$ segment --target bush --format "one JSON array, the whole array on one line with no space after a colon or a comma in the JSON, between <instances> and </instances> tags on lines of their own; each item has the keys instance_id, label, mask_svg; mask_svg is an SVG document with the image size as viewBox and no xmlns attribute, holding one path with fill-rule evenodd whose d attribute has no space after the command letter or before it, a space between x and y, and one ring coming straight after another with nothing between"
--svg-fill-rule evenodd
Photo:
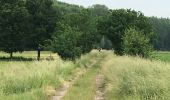
<instances>
[{"instance_id":1,"label":"bush","mask_svg":"<svg viewBox=\"0 0 170 100\"><path fill-rule=\"evenodd\" d=\"M125 32L125 34L123 38L123 46L124 54L133 55L137 56L135 55L137 55L141 57L149 57L152 50L152 48L149 42L150 40L147 36L146 37L142 31L139 31L134 28L129 28L131 29L127 29Z\"/></svg>"},{"instance_id":2,"label":"bush","mask_svg":"<svg viewBox=\"0 0 170 100\"><path fill-rule=\"evenodd\" d=\"M78 41L81 34L82 33L75 30L76 29L69 28L67 29L66 29L60 33L56 34L56 36L54 36L52 41L51 42L51 48L53 52L57 53L62 57L60 58L74 60L79 57L81 56L81 48L78 44Z\"/></svg>"}]
</instances>

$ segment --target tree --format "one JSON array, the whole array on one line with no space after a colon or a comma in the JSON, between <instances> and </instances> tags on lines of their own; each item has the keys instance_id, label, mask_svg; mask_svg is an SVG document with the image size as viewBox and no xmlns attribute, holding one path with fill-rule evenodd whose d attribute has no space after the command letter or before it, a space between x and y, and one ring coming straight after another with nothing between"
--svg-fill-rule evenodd
<instances>
[{"instance_id":1,"label":"tree","mask_svg":"<svg viewBox=\"0 0 170 100\"><path fill-rule=\"evenodd\" d=\"M137 12L133 10L130 10L120 9L118 10L114 10L110 11L110 13L102 18L103 19L99 20L98 28L98 32L101 34L106 36L111 40L114 47L115 53L121 55L123 54L123 46L122 48L123 39L122 39L124 35L125 29L132 27L134 27L139 30L142 30L146 36L151 37L153 36L152 32L152 28L147 18L141 12Z\"/></svg>"},{"instance_id":2,"label":"tree","mask_svg":"<svg viewBox=\"0 0 170 100\"><path fill-rule=\"evenodd\" d=\"M54 35L52 40L51 43L50 47L53 52L57 53L62 57L60 58L74 60L79 57L81 56L82 50L81 52L81 48L78 44L79 38L81 34L81 32L76 31L78 30L72 29L72 28L68 26L68 27L64 29L65 30L59 32Z\"/></svg>"},{"instance_id":3,"label":"tree","mask_svg":"<svg viewBox=\"0 0 170 100\"><path fill-rule=\"evenodd\" d=\"M81 12L77 12L67 13L67 14L63 16L62 20L58 21L60 22L56 24L58 25L57 27L58 29L52 37L53 37L51 44L50 43L51 47L47 47L52 49L52 51L56 52L64 59L70 59L74 60L76 58L80 57L81 54L87 53L91 51L96 45L100 40L100 34L97 34L96 25L96 21L94 17L92 16L91 15L91 11L88 9L83 9L79 11Z\"/></svg>"},{"instance_id":4,"label":"tree","mask_svg":"<svg viewBox=\"0 0 170 100\"><path fill-rule=\"evenodd\" d=\"M149 57L152 50L152 48L149 42L151 40L142 32L144 31L139 31L134 28L129 28L131 29L126 29L125 32L125 34L123 38L123 49L125 54L136 56L137 55L143 57Z\"/></svg>"},{"instance_id":5,"label":"tree","mask_svg":"<svg viewBox=\"0 0 170 100\"><path fill-rule=\"evenodd\" d=\"M170 38L169 40L170 36L170 19L166 18L148 17L150 18L148 18L153 28L156 35L155 39L156 39L152 44L154 45L154 49L159 50L170 50L170 44L169 46L170 42Z\"/></svg>"},{"instance_id":6,"label":"tree","mask_svg":"<svg viewBox=\"0 0 170 100\"><path fill-rule=\"evenodd\" d=\"M84 9L82 10L78 13L71 13L65 16L65 20L66 22L65 24L75 29L78 29L76 30L82 33L82 35L80 37L79 41L79 45L81 48L83 54L86 53L90 52L100 40L101 35L97 33L96 26L97 22L96 24L96 18L91 15L91 10L87 9Z\"/></svg>"},{"instance_id":7,"label":"tree","mask_svg":"<svg viewBox=\"0 0 170 100\"><path fill-rule=\"evenodd\" d=\"M25 42L25 38L26 36L25 32L26 26L25 26L27 22L28 16L29 15L25 7L25 2L22 0L1 0L0 3L0 50L1 50L5 52L10 53L10 58L12 58L13 54L13 52L17 52L18 51L22 52L24 49L26 40Z\"/></svg>"},{"instance_id":8,"label":"tree","mask_svg":"<svg viewBox=\"0 0 170 100\"><path fill-rule=\"evenodd\" d=\"M59 0L54 0L54 7L55 5L56 9L59 9L63 16L67 14L74 13L79 13L83 8L84 10L84 7L72 4L70 4L58 1Z\"/></svg>"},{"instance_id":9,"label":"tree","mask_svg":"<svg viewBox=\"0 0 170 100\"><path fill-rule=\"evenodd\" d=\"M28 41L27 44L30 49L38 50L38 61L40 58L40 52L42 49L43 44L44 46L44 41L51 38L52 34L54 31L56 27L57 19L59 19L59 16L56 9L53 6L53 0L26 0L26 7L29 12L30 16L29 22L30 30L28 31L29 35Z\"/></svg>"}]
</instances>

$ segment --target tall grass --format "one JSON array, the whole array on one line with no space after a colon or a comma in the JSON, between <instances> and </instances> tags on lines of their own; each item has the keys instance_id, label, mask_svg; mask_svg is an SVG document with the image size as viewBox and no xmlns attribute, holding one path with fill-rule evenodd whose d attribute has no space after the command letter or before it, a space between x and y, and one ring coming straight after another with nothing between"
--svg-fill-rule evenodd
<instances>
[{"instance_id":1,"label":"tall grass","mask_svg":"<svg viewBox=\"0 0 170 100\"><path fill-rule=\"evenodd\" d=\"M99 73L100 65L104 56L102 53L98 53L100 52L93 50L95 51L93 51L89 54L83 57L82 59L85 61L80 63L83 64L87 64L86 66L90 68L86 70L86 74L82 75L78 80L77 79L71 88L69 90L62 100L93 100L95 95L96 89L94 88L96 88L95 84L96 80L96 75ZM87 59L83 59L85 57Z\"/></svg>"},{"instance_id":2,"label":"tall grass","mask_svg":"<svg viewBox=\"0 0 170 100\"><path fill-rule=\"evenodd\" d=\"M64 81L70 80L70 79L76 75L76 73L85 69L85 64L90 64L92 61L88 59L95 58L96 54L93 50L91 53L83 56L79 59L78 58L75 62L69 61L64 61L59 58L60 57L55 57L55 61L49 61L43 60L39 62L37 61L0 61L0 100L46 100L50 98L54 94L57 89L62 87ZM25 57L29 54L33 55L33 53L27 52L21 56ZM43 56L50 55L46 53L41 56ZM17 55L19 54L14 54Z\"/></svg>"},{"instance_id":3,"label":"tall grass","mask_svg":"<svg viewBox=\"0 0 170 100\"><path fill-rule=\"evenodd\" d=\"M44 95L46 94L42 94L42 93L46 91L42 91L49 86L51 86L55 89L59 88L62 85L59 79L62 78L64 79L70 77L74 68L74 64L71 62L65 62L59 59L55 61L43 61L39 62L35 61L31 62L9 62L3 65L3 67L0 67L0 98L5 100L8 98L13 99L11 98L16 98L16 100L18 100L19 99L14 96L22 95L27 94L33 95L28 97L33 97L37 94ZM33 92L37 92L35 94L31 93ZM38 96L36 97L40 97L42 96ZM38 92L43 92L41 93Z\"/></svg>"},{"instance_id":4,"label":"tall grass","mask_svg":"<svg viewBox=\"0 0 170 100\"><path fill-rule=\"evenodd\" d=\"M93 67L88 70L86 74L76 81L76 82L63 99L70 100L68 99L73 98L76 100L85 100L94 98L95 91L95 75L99 72L105 75L105 79L106 89L105 96L105 100L170 100L170 64L165 62L143 59L138 57L122 56L118 56L114 55L112 51L103 51L101 52L93 51L88 54L83 56L79 59L74 62L61 60L58 56L54 61L46 61L44 60L39 62L37 61L0 61L0 100L47 100L58 88L62 87L63 82L71 79L79 72L83 71L87 68L93 63L97 60L98 62ZM77 94L79 98L76 97ZM101 69L98 67L101 66Z\"/></svg>"},{"instance_id":5,"label":"tall grass","mask_svg":"<svg viewBox=\"0 0 170 100\"><path fill-rule=\"evenodd\" d=\"M121 56L123 57L116 56L110 52L106 52L104 53L108 55L104 62L103 63L102 71L105 76L107 80L107 85L105 99L108 100L170 100L170 64L158 61L152 61L135 57Z\"/></svg>"},{"instance_id":6,"label":"tall grass","mask_svg":"<svg viewBox=\"0 0 170 100\"><path fill-rule=\"evenodd\" d=\"M78 79L70 89L66 95L64 96L63 100L92 100L94 99L95 91L95 76L97 72L98 71L94 68L90 68L92 69L88 71L85 75L80 77L80 79Z\"/></svg>"}]
</instances>

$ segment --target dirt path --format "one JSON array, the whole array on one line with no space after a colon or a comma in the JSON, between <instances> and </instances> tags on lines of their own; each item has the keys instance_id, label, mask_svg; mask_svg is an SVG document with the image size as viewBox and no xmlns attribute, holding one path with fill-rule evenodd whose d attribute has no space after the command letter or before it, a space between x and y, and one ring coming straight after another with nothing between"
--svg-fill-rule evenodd
<instances>
[{"instance_id":1,"label":"dirt path","mask_svg":"<svg viewBox=\"0 0 170 100\"><path fill-rule=\"evenodd\" d=\"M99 75L96 76L96 92L95 99L93 100L104 100L104 75L99 74Z\"/></svg>"},{"instance_id":2,"label":"dirt path","mask_svg":"<svg viewBox=\"0 0 170 100\"><path fill-rule=\"evenodd\" d=\"M69 86L70 88L71 83L72 82L65 84L64 84L63 88L56 92L55 96L52 97L52 100L61 100L61 98L65 95L68 90Z\"/></svg>"},{"instance_id":3,"label":"dirt path","mask_svg":"<svg viewBox=\"0 0 170 100\"><path fill-rule=\"evenodd\" d=\"M62 99L68 91L73 84L74 84L77 79L79 79L79 77L83 75L84 73L85 75L85 72L79 73L78 71L77 76L73 77L75 78L69 81L70 82L65 82L65 83L62 88L57 91L56 92L55 96L53 96L51 100L62 100ZM98 62L95 60L93 61L92 62L89 66L88 64L88 68L89 68L96 64ZM85 66L87 66L86 64Z\"/></svg>"}]
</instances>

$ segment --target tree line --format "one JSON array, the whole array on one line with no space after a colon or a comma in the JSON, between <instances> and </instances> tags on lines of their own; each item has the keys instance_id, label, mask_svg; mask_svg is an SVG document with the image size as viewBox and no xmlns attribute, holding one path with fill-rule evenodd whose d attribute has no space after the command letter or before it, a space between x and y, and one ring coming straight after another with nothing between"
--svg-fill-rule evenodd
<instances>
[{"instance_id":1,"label":"tree line","mask_svg":"<svg viewBox=\"0 0 170 100\"><path fill-rule=\"evenodd\" d=\"M152 20L155 18L149 18L143 15L143 13L134 10L128 9L121 9L111 10L104 5L94 5L90 7L86 8L81 6L73 5L52 0L1 0L0 3L0 50L8 53L12 56L13 52L21 52L27 50L38 50L38 59L40 56L40 50L49 50L59 54L63 59L69 59L73 60L81 56L81 55L89 52L93 49L100 49L98 48L107 49L114 49L115 53L119 55L127 54L132 55L138 55L142 57L148 57L150 52L152 51L152 43L155 48L157 44L156 39L157 35L153 34L158 32L153 28L157 25L155 20Z\"/></svg>"},{"instance_id":2,"label":"tree line","mask_svg":"<svg viewBox=\"0 0 170 100\"><path fill-rule=\"evenodd\" d=\"M170 49L170 19L168 18L161 18L153 17L149 17L149 20L152 25L154 32L156 33L155 40L153 43L154 49L159 50L165 51L169 51Z\"/></svg>"}]
</instances>

